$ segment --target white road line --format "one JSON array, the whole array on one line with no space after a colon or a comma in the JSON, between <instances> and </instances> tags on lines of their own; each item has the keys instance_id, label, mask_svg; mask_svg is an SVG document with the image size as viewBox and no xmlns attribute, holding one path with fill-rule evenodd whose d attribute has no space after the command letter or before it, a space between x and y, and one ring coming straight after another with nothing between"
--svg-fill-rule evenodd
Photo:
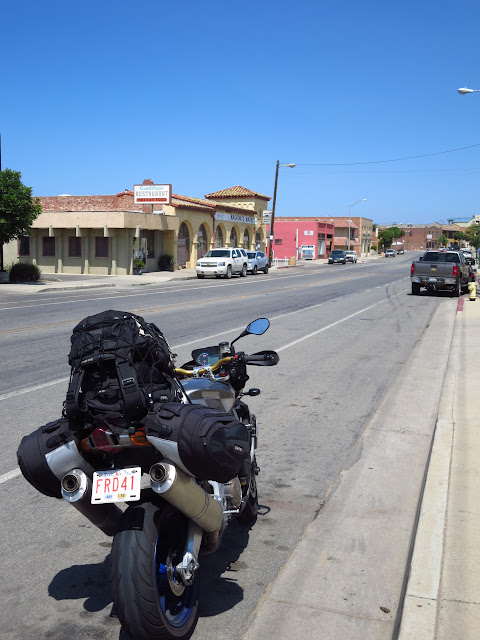
<instances>
[{"instance_id":1,"label":"white road line","mask_svg":"<svg viewBox=\"0 0 480 640\"><path fill-rule=\"evenodd\" d=\"M0 401L13 397L21 395L69 381L69 377L63 378L54 380L43 384L14 391L0 395ZM172 345L171 348L173 351L193 344L198 344L204 341L208 340L231 333L242 331L244 327L243 325L226 330L226 328L220 332L199 338L176 345ZM271 321L284 318L296 314L312 310L326 304L330 304L334 301L329 300L307 307L277 315L270 318ZM313 334L308 335L314 335L338 324L373 307L369 307L359 311L352 315L340 320L333 324L323 328ZM277 351L284 349L292 345L287 345L284 347L280 347ZM375 306L387 300L387 298L373 305ZM395 294L394 297L401 294Z\"/></svg>"},{"instance_id":2,"label":"white road line","mask_svg":"<svg viewBox=\"0 0 480 640\"><path fill-rule=\"evenodd\" d=\"M365 308L362 309L354 313L324 327L312 333L306 335L282 347L275 349L275 351L279 352L291 347L305 340L315 336L333 327L350 319L375 307L401 294L405 293L405 289L403 291L397 294L393 295Z\"/></svg>"},{"instance_id":3,"label":"white road line","mask_svg":"<svg viewBox=\"0 0 480 640\"><path fill-rule=\"evenodd\" d=\"M11 471L4 474L0 476L0 484L1 484L20 475L21 475L21 473L20 469L15 469Z\"/></svg>"},{"instance_id":4,"label":"white road line","mask_svg":"<svg viewBox=\"0 0 480 640\"><path fill-rule=\"evenodd\" d=\"M103 297L98 296L94 298L73 298L64 301L48 302L42 302L39 304L33 304L0 308L0 312L28 308L37 308L43 306L64 305L69 303L109 300L119 298L137 297L158 294L166 294L180 292L197 288L200 286L204 289L207 288L216 288L228 286L226 282L222 284L187 286L178 289L155 290L124 294L119 294L107 295ZM300 274L294 274L282 276L274 276L276 281L285 279L289 279L303 277L307 275L317 275L319 272L304 272ZM268 282L264 278L252 276L242 283L245 284L260 284ZM13 300L2 304L16 304ZM342 271L348 271L353 269L353 267L347 268ZM230 286L234 285L234 282L229 281ZM163 286L154 284L153 286ZM104 293L110 293L110 289L108 291ZM37 295L42 294L39 291Z\"/></svg>"},{"instance_id":5,"label":"white road line","mask_svg":"<svg viewBox=\"0 0 480 640\"><path fill-rule=\"evenodd\" d=\"M57 384L63 383L68 381L69 377L59 379L55 380L45 383L31 387L26 388L0 395L0 401L13 397L38 390Z\"/></svg>"}]
</instances>

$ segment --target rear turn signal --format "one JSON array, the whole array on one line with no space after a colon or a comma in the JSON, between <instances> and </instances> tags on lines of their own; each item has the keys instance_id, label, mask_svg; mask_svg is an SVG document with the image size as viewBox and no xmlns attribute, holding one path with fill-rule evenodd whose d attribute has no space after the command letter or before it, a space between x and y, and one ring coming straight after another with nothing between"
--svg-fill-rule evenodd
<instances>
[{"instance_id":1,"label":"rear turn signal","mask_svg":"<svg viewBox=\"0 0 480 640\"><path fill-rule=\"evenodd\" d=\"M457 265L455 263L453 266L453 275L454 277L458 277L459 275L459 269Z\"/></svg>"},{"instance_id":2,"label":"rear turn signal","mask_svg":"<svg viewBox=\"0 0 480 640\"><path fill-rule=\"evenodd\" d=\"M416 263L412 262L411 269L411 275L414 275L415 271L415 264Z\"/></svg>"}]
</instances>

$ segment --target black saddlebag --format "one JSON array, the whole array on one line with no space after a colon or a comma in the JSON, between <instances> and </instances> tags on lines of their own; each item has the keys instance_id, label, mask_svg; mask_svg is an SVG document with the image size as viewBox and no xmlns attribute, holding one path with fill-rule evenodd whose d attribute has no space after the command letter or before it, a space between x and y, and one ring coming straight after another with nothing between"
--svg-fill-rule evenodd
<instances>
[{"instance_id":1,"label":"black saddlebag","mask_svg":"<svg viewBox=\"0 0 480 640\"><path fill-rule=\"evenodd\" d=\"M174 403L170 402L155 406L153 411L148 414L144 421L147 436L153 436L159 439L157 442L160 449L163 441L176 444L180 460L189 472L200 480L212 480L223 483L227 482L236 476L250 453L250 440L247 426L232 415L202 405ZM163 453L168 457L168 445Z\"/></svg>"},{"instance_id":2,"label":"black saddlebag","mask_svg":"<svg viewBox=\"0 0 480 640\"><path fill-rule=\"evenodd\" d=\"M17 459L22 473L27 481L42 494L51 497L61 498L61 491L60 480L52 471L47 461L46 455L67 443L73 441L74 437L68 419L61 419L48 423L22 439L17 452Z\"/></svg>"}]
</instances>

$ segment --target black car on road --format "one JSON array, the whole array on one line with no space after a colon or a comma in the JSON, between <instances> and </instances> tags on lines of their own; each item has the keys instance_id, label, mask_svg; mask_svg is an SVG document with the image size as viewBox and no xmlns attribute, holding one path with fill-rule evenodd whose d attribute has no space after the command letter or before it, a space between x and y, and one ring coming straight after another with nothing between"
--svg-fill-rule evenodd
<instances>
[{"instance_id":1,"label":"black car on road","mask_svg":"<svg viewBox=\"0 0 480 640\"><path fill-rule=\"evenodd\" d=\"M334 250L330 253L328 261L329 264L339 263L346 264L347 260L346 258L346 254L344 250Z\"/></svg>"}]
</instances>

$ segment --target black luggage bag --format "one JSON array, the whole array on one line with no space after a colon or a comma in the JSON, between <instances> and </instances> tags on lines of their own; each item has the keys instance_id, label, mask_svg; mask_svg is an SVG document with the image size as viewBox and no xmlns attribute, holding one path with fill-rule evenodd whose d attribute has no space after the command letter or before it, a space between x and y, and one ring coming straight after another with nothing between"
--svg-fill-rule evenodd
<instances>
[{"instance_id":1,"label":"black luggage bag","mask_svg":"<svg viewBox=\"0 0 480 640\"><path fill-rule=\"evenodd\" d=\"M233 415L201 405L193 404L182 404L169 402L155 406L153 411L148 414L144 421L146 434L176 443L180 459L193 476L201 480L212 480L223 483L227 482L239 474L243 464L248 458L250 453L250 438L247 426Z\"/></svg>"}]
</instances>

